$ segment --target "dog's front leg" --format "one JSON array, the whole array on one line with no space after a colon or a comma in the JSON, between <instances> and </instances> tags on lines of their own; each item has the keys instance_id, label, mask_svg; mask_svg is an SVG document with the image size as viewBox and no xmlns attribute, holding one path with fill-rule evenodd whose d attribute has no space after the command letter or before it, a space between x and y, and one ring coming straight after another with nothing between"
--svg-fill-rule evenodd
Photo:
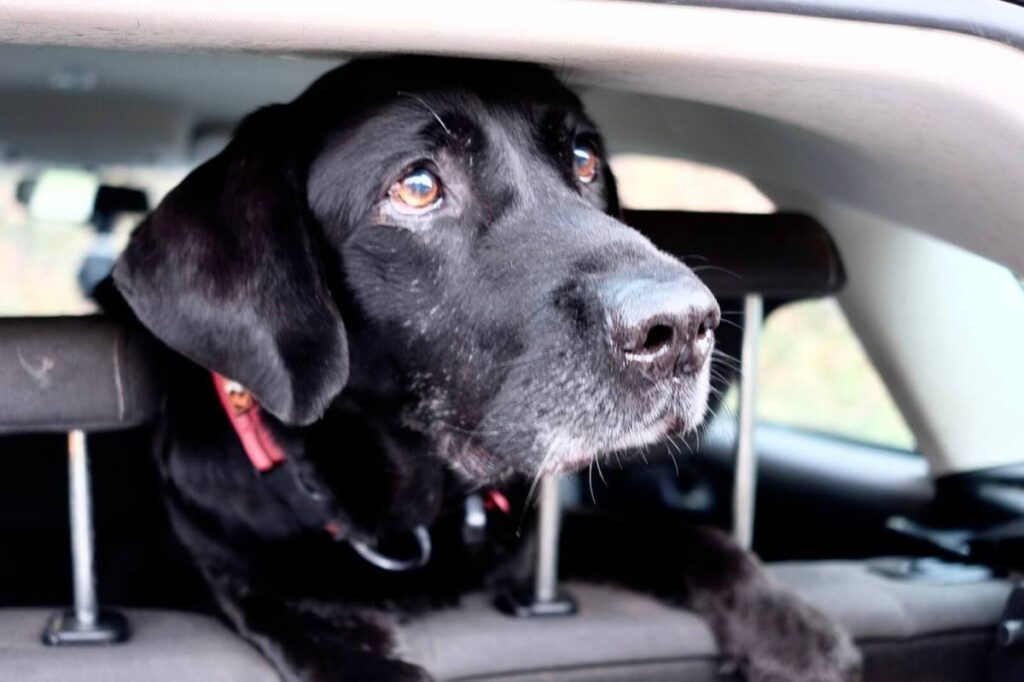
<instances>
[{"instance_id":1,"label":"dog's front leg","mask_svg":"<svg viewBox=\"0 0 1024 682\"><path fill-rule=\"evenodd\" d=\"M598 513L570 513L564 521L562 567L569 576L616 582L632 588L652 592L665 600L695 610L708 619L724 655L738 666L748 682L854 682L860 679L860 655L850 638L836 623L772 579L753 555L743 550L729 536L715 529L693 526L674 520L626 519Z\"/></svg>"},{"instance_id":2,"label":"dog's front leg","mask_svg":"<svg viewBox=\"0 0 1024 682\"><path fill-rule=\"evenodd\" d=\"M249 584L245 578L225 572L205 570L223 613L238 632L258 649L275 667L285 682L371 681L376 682L430 682L429 674L416 666L391 658L392 638L385 620L372 612L316 601L289 599L260 591Z\"/></svg>"},{"instance_id":3,"label":"dog's front leg","mask_svg":"<svg viewBox=\"0 0 1024 682\"><path fill-rule=\"evenodd\" d=\"M749 682L855 682L860 680L861 660L859 652L845 631L835 622L768 576L753 556L744 552L725 535L718 533L705 544L694 547L697 552L723 552L723 561L741 564L734 583L727 586L701 570L685 575L688 583L686 604L707 618L725 655L737 663Z\"/></svg>"}]
</instances>

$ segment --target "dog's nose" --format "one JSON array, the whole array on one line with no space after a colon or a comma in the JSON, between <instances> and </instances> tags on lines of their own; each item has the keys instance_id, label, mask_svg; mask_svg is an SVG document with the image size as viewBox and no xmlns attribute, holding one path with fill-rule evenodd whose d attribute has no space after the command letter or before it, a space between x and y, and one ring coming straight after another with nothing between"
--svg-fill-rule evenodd
<instances>
[{"instance_id":1,"label":"dog's nose","mask_svg":"<svg viewBox=\"0 0 1024 682\"><path fill-rule=\"evenodd\" d=\"M641 371L655 380L695 374L702 369L712 349L714 331L720 320L720 309L711 292L695 277L691 275L669 280L633 279L610 282L606 285L607 318L615 353L619 353L627 365Z\"/></svg>"}]
</instances>

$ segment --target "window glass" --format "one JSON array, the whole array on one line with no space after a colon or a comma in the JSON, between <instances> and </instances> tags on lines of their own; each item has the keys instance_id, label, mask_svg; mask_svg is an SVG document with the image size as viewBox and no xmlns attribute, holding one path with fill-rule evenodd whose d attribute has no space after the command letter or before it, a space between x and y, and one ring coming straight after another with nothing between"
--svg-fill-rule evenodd
<instances>
[{"instance_id":1,"label":"window glass","mask_svg":"<svg viewBox=\"0 0 1024 682\"><path fill-rule=\"evenodd\" d=\"M620 154L611 159L611 165L616 177L622 205L632 209L708 211L743 213L770 213L775 211L774 204L745 177L725 169L689 161L634 154Z\"/></svg>"},{"instance_id":2,"label":"window glass","mask_svg":"<svg viewBox=\"0 0 1024 682\"><path fill-rule=\"evenodd\" d=\"M96 306L84 292L80 279L85 271L94 280L123 247L130 232L143 216L140 212L117 212L101 229L97 220L84 218L65 223L44 218L47 211L33 210L26 182L37 181L43 172L61 170L34 166L9 165L0 168L0 316L28 316L82 314L94 311ZM96 176L96 182L115 187L130 187L144 190L152 207L183 175L186 169L170 167L108 167L89 171ZM52 207L61 208L60 184L47 197ZM72 186L69 182L67 203L73 203ZM67 169L67 175L84 174L81 170Z\"/></svg>"},{"instance_id":3,"label":"window glass","mask_svg":"<svg viewBox=\"0 0 1024 682\"><path fill-rule=\"evenodd\" d=\"M834 298L786 305L770 314L763 329L759 373L757 413L759 420L822 432L911 451L915 446L914 438L882 381L852 330Z\"/></svg>"}]
</instances>

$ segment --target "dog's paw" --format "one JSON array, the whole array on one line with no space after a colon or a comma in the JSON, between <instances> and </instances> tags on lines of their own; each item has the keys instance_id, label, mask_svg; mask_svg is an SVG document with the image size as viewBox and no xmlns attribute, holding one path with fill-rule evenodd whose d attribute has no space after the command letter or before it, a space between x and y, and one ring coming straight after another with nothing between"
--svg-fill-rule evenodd
<instances>
[{"instance_id":1,"label":"dog's paw","mask_svg":"<svg viewBox=\"0 0 1024 682\"><path fill-rule=\"evenodd\" d=\"M773 588L747 596L741 609L730 616L725 624L725 648L735 659L747 682L861 682L862 657L849 636L831 619L785 590Z\"/></svg>"}]
</instances>

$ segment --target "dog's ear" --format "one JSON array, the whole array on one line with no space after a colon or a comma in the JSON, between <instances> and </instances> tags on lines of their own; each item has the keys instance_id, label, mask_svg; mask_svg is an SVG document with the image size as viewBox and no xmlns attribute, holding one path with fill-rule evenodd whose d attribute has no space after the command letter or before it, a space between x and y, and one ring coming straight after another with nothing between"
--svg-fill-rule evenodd
<instances>
[{"instance_id":1,"label":"dog's ear","mask_svg":"<svg viewBox=\"0 0 1024 682\"><path fill-rule=\"evenodd\" d=\"M139 319L164 343L198 364L241 383L250 390L263 407L285 423L304 425L316 420L343 387L348 377L348 347L341 317L330 293L316 247L318 230L306 199L307 161L301 158L302 145L292 137L302 134L286 105L265 108L245 120L225 150L195 170L161 202L153 214L137 229L114 269L114 281Z\"/></svg>"}]
</instances>

